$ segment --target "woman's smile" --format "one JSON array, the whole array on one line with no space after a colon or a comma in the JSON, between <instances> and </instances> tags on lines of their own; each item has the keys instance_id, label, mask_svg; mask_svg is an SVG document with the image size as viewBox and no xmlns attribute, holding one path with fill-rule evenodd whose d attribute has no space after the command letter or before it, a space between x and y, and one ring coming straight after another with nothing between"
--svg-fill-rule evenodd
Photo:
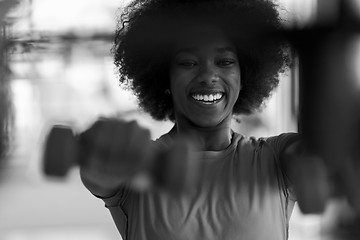
<instances>
[{"instance_id":1,"label":"woman's smile","mask_svg":"<svg viewBox=\"0 0 360 240\"><path fill-rule=\"evenodd\" d=\"M220 92L213 92L215 93L203 94L199 93L195 93L191 94L192 99L199 103L207 105L211 105L218 104L222 99L223 101L224 93Z\"/></svg>"}]
</instances>

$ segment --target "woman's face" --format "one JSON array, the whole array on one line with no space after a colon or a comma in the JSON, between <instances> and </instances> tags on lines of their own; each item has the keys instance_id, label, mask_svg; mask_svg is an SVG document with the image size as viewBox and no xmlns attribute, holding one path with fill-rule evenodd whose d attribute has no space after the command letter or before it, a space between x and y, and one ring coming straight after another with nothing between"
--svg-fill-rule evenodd
<instances>
[{"instance_id":1,"label":"woman's face","mask_svg":"<svg viewBox=\"0 0 360 240\"><path fill-rule=\"evenodd\" d=\"M176 42L173 54L170 73L171 91L173 101L176 121L183 120L188 120L193 124L200 127L214 127L219 125L225 121L230 121L233 113L233 107L238 97L241 86L240 69L238 58L234 45L228 41L222 32L214 27L204 26L198 26L192 28L181 35Z\"/></svg>"}]
</instances>

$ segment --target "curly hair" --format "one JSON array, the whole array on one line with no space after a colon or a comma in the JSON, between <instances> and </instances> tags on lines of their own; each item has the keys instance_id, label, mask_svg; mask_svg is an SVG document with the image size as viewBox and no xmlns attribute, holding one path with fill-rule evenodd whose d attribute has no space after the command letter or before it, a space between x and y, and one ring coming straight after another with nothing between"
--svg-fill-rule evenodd
<instances>
[{"instance_id":1,"label":"curly hair","mask_svg":"<svg viewBox=\"0 0 360 240\"><path fill-rule=\"evenodd\" d=\"M139 105L155 119L159 120L174 119L172 98L164 92L170 85L170 63L173 44L178 32L183 30L195 23L208 23L220 28L233 43L236 47L241 69L241 77L242 89L233 110L233 114L249 114L260 108L264 101L270 96L273 89L279 84L279 73L284 71L289 64L289 58L286 44L282 39L269 37L266 33L281 29L282 25L276 4L269 0L140 0L136 0L123 9L115 35L114 44L112 51L114 55L114 62L119 70L120 84L133 90L139 101Z\"/></svg>"}]
</instances>

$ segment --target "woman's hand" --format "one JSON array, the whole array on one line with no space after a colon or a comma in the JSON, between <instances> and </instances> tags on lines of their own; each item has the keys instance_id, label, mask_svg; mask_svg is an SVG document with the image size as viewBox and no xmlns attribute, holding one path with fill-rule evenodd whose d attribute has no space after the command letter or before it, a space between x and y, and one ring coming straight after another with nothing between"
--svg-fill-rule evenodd
<instances>
[{"instance_id":1,"label":"woman's hand","mask_svg":"<svg viewBox=\"0 0 360 240\"><path fill-rule=\"evenodd\" d=\"M196 158L195 145L191 137L177 137L168 148L158 148L150 139L150 131L141 127L135 122L125 122L114 119L103 119L96 122L86 131L79 136L80 148L79 155L81 179L86 187L94 194L101 197L107 197L115 194L119 187L125 183L130 183L135 188L148 189L154 187L172 192L176 194L184 192L197 185L200 174L199 163Z\"/></svg>"},{"instance_id":2,"label":"woman's hand","mask_svg":"<svg viewBox=\"0 0 360 240\"><path fill-rule=\"evenodd\" d=\"M114 194L117 189L123 184L132 180L143 171L145 171L152 162L154 158L154 154L151 145L149 130L140 127L135 121L129 122L125 122L114 119L101 119L96 122L86 131L80 135L80 170L81 178L84 184L93 194L104 197Z\"/></svg>"}]
</instances>

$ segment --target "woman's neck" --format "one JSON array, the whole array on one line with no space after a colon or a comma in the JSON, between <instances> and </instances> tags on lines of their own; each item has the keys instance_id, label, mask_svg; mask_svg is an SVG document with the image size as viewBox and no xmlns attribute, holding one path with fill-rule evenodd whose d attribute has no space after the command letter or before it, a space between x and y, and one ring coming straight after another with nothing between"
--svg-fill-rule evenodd
<instances>
[{"instance_id":1,"label":"woman's neck","mask_svg":"<svg viewBox=\"0 0 360 240\"><path fill-rule=\"evenodd\" d=\"M200 127L195 125L189 121L183 120L185 121L176 121L175 129L173 129L177 134L184 135L190 135L201 150L206 151L220 151L225 149L231 144L232 136L231 123L231 119L226 119L216 126L212 127Z\"/></svg>"}]
</instances>

